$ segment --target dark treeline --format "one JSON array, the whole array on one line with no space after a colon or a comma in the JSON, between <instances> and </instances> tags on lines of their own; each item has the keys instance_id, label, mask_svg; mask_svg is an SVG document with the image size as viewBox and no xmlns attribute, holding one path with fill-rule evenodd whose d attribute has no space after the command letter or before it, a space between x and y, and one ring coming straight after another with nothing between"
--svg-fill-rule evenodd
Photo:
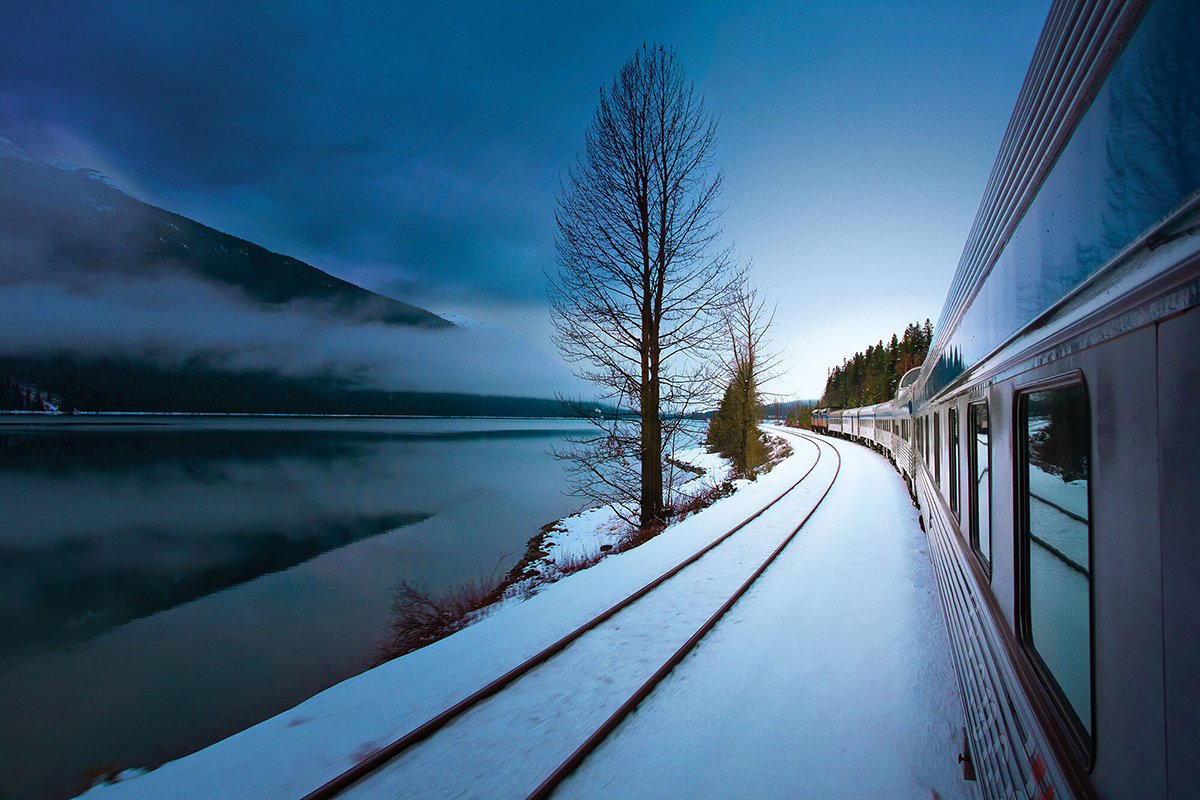
<instances>
[{"instance_id":1,"label":"dark treeline","mask_svg":"<svg viewBox=\"0 0 1200 800\"><path fill-rule=\"evenodd\" d=\"M223 372L192 362L171 369L140 361L114 358L82 359L72 356L48 357L0 357L0 371L6 391L0 393L0 410L44 410L35 404L29 390L58 402L60 411L273 414L423 415L436 416L570 416L570 411L560 401L548 399L421 392L394 392L356 387L350 380L334 377L287 377L267 372Z\"/></svg>"},{"instance_id":2,"label":"dark treeline","mask_svg":"<svg viewBox=\"0 0 1200 800\"><path fill-rule=\"evenodd\" d=\"M821 406L833 408L851 408L883 402L893 397L900 379L906 371L923 363L933 339L933 328L928 318L923 325L914 323L907 326L902 338L894 334L886 345L881 341L848 359L839 367L834 367L828 376Z\"/></svg>"},{"instance_id":3,"label":"dark treeline","mask_svg":"<svg viewBox=\"0 0 1200 800\"><path fill-rule=\"evenodd\" d=\"M796 404L788 411L784 420L786 426L791 427L809 429L811 428L811 418L813 410L817 407L819 401L804 401Z\"/></svg>"},{"instance_id":4,"label":"dark treeline","mask_svg":"<svg viewBox=\"0 0 1200 800\"><path fill-rule=\"evenodd\" d=\"M775 401L764 405L764 414L767 419L779 421L790 427L796 427L809 428L812 410L818 406L820 401L816 399L796 399L787 401Z\"/></svg>"},{"instance_id":5,"label":"dark treeline","mask_svg":"<svg viewBox=\"0 0 1200 800\"><path fill-rule=\"evenodd\" d=\"M766 418L773 420L784 420L796 416L805 409L811 410L819 401L815 399L794 399L796 400L774 401L764 405L764 414Z\"/></svg>"}]
</instances>

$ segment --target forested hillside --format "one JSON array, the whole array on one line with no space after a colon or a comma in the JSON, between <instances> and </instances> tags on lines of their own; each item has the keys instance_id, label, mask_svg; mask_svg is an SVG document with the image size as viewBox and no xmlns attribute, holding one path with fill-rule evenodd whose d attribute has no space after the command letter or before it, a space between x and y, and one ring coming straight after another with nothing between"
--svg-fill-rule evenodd
<instances>
[{"instance_id":1,"label":"forested hillside","mask_svg":"<svg viewBox=\"0 0 1200 800\"><path fill-rule=\"evenodd\" d=\"M0 357L0 413L5 411L234 413L239 414L309 414L538 417L571 416L573 412L558 400L532 397L481 395L447 392L391 391L356 386L352 381L334 376L292 377L265 371L228 372L209 368L196 361L171 368L124 358L82 359L70 354L33 357Z\"/></svg>"},{"instance_id":2,"label":"forested hillside","mask_svg":"<svg viewBox=\"0 0 1200 800\"><path fill-rule=\"evenodd\" d=\"M881 341L852 357L830 371L821 403L822 407L849 408L880 403L893 397L900 379L906 371L923 363L933 338L933 328L928 318L923 326L915 322L907 326L901 338L894 334L886 345Z\"/></svg>"}]
</instances>

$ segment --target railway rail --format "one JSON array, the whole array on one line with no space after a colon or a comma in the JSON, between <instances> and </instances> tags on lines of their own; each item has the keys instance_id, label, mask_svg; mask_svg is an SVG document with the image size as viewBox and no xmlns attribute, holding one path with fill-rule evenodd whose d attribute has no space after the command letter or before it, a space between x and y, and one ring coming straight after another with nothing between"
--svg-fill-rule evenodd
<instances>
[{"instance_id":1,"label":"railway rail","mask_svg":"<svg viewBox=\"0 0 1200 800\"><path fill-rule=\"evenodd\" d=\"M795 537L827 496L840 472L841 455L830 441L790 432L791 438L814 445L817 456L812 465L788 488L757 511L667 571L482 688L453 705L308 794L302 800L327 800L351 790L367 789L364 783L379 781L383 773L402 757L416 753L414 746L429 739L471 710L477 711L522 680L560 657L575 645L578 649L589 634L600 636L602 627L614 632L631 617L621 615L690 568L697 570L723 545L730 548L737 539L736 535L769 513L779 516L787 535L773 541L774 547L736 587L651 674L637 685L596 728L527 795L531 799L548 797L587 757L653 690L655 686L673 670L763 573ZM825 485L799 499L797 491L820 467L823 474L832 473ZM802 504L798 510L784 501L791 498ZM823 461L831 456L835 461L831 470ZM650 615L644 609L635 618ZM799 515L799 523L790 524Z\"/></svg>"}]
</instances>

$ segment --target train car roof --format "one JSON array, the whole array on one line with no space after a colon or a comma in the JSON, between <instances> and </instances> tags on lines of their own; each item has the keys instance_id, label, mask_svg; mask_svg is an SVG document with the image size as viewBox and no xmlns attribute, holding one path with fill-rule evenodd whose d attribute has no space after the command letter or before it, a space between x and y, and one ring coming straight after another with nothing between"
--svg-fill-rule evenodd
<instances>
[{"instance_id":1,"label":"train car roof","mask_svg":"<svg viewBox=\"0 0 1200 800\"><path fill-rule=\"evenodd\" d=\"M1110 134L1110 96L1121 96L1127 119L1153 119L1165 113L1154 107L1155 97L1131 83L1156 56L1149 32L1138 29L1139 18L1150 4L1144 2L1055 0L1038 42L943 307L917 389L917 401L925 402L1033 325L1047 322L1057 306L1128 254L1129 246L1153 246L1151 232L1168 223L1170 215L1197 187L1177 185L1158 179L1143 191L1154 207L1137 208L1137 217L1114 237L1105 225L1087 227L1084 222L1111 214L1109 193L1071 190L1091 179L1103 187L1106 151L1072 146L1073 138ZM1173 175L1154 148L1134 141L1113 144L1129 162L1123 169L1146 176ZM1024 268L1020 253L1040 241L1038 252L1046 253L1040 277L1025 295L1015 297L1010 286ZM1062 241L1042 240L1038 222L1045 206L1068 211L1077 224L1064 227ZM1195 143L1174 157L1195 158ZM1046 91L1047 86L1071 87L1065 91Z\"/></svg>"}]
</instances>

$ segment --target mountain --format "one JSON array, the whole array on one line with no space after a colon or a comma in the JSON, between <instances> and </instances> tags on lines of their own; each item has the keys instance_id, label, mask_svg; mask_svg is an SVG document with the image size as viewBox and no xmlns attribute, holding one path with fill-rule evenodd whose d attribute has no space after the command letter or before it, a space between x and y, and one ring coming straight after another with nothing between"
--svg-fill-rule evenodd
<instances>
[{"instance_id":1,"label":"mountain","mask_svg":"<svg viewBox=\"0 0 1200 800\"><path fill-rule=\"evenodd\" d=\"M452 324L423 309L369 291L299 261L138 200L100 172L66 162L44 163L4 137L0 137L0 235L6 259L25 257L30 261L28 272L50 268L55 274L77 273L81 276L107 274L146 276L168 272L186 274L241 291L248 299L272 308L307 302L346 320L438 329ZM0 267L11 271L12 263Z\"/></svg>"},{"instance_id":2,"label":"mountain","mask_svg":"<svg viewBox=\"0 0 1200 800\"><path fill-rule=\"evenodd\" d=\"M52 409L87 411L545 416L564 412L555 395L583 393L566 367L501 328L451 322L426 310L371 292L299 261L138 200L102 173L66 162L45 163L0 136L0 411Z\"/></svg>"}]
</instances>

